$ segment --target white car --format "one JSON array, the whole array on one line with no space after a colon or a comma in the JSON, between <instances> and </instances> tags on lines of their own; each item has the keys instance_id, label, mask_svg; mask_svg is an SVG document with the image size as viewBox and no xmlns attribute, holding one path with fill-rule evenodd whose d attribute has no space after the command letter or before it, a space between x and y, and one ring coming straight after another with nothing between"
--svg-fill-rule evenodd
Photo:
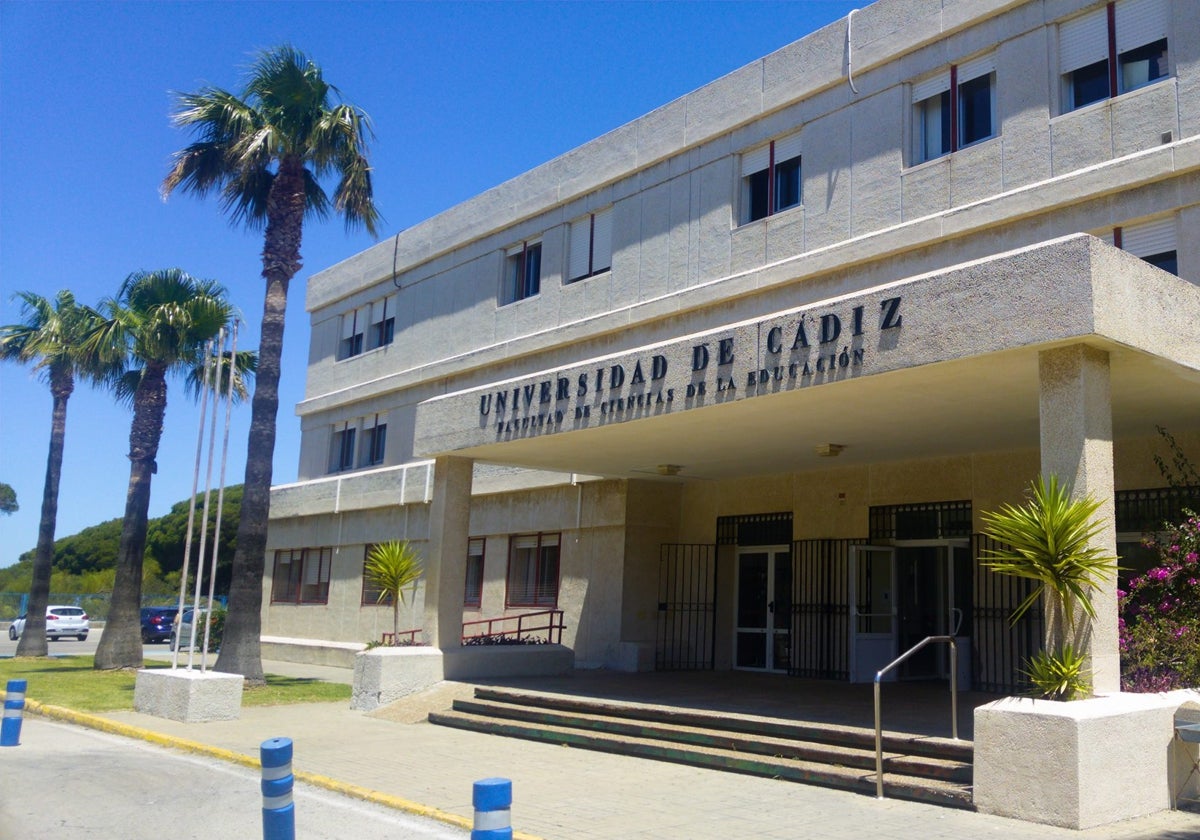
<instances>
[{"instance_id":1,"label":"white car","mask_svg":"<svg viewBox=\"0 0 1200 840\"><path fill-rule=\"evenodd\" d=\"M180 650L188 650L190 646L194 620L194 610L189 608L183 611L182 620L173 629L172 635L169 640L170 649L175 651L176 642L178 638ZM202 621L195 629L196 636L194 649L198 651L204 646L204 625ZM202 617L208 615L208 609L200 609Z\"/></svg>"},{"instance_id":2,"label":"white car","mask_svg":"<svg viewBox=\"0 0 1200 840\"><path fill-rule=\"evenodd\" d=\"M80 607L65 605L49 605L46 614L46 635L49 640L58 640L65 636L73 636L80 641L86 640L89 632L89 620L85 611ZM11 624L8 631L10 640L17 640L23 631L26 623L26 614L21 614Z\"/></svg>"}]
</instances>

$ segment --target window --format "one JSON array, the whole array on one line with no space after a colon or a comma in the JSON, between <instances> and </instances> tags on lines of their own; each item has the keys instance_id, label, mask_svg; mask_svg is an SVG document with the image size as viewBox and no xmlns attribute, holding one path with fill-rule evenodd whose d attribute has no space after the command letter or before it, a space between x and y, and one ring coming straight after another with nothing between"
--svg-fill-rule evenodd
<instances>
[{"instance_id":1,"label":"window","mask_svg":"<svg viewBox=\"0 0 1200 840\"><path fill-rule=\"evenodd\" d=\"M363 350L363 331L365 323L365 312L361 309L356 309L342 315L342 329L338 352L338 360L344 359L361 354Z\"/></svg>"},{"instance_id":2,"label":"window","mask_svg":"<svg viewBox=\"0 0 1200 840\"><path fill-rule=\"evenodd\" d=\"M506 252L504 293L502 303L507 304L537 295L540 289L541 242L520 244Z\"/></svg>"},{"instance_id":3,"label":"window","mask_svg":"<svg viewBox=\"0 0 1200 840\"><path fill-rule=\"evenodd\" d=\"M1064 113L1147 85L1169 75L1167 28L1169 12L1166 0L1120 0L1064 22L1059 27L1059 58L1063 81Z\"/></svg>"},{"instance_id":4,"label":"window","mask_svg":"<svg viewBox=\"0 0 1200 840\"><path fill-rule=\"evenodd\" d=\"M801 170L800 135L798 132L742 155L741 161L742 183L742 223L749 223L801 204Z\"/></svg>"},{"instance_id":5,"label":"window","mask_svg":"<svg viewBox=\"0 0 1200 840\"><path fill-rule=\"evenodd\" d=\"M329 472L338 472L353 469L354 461L355 443L357 428L345 423L341 430L335 430L332 437Z\"/></svg>"},{"instance_id":6,"label":"window","mask_svg":"<svg viewBox=\"0 0 1200 840\"><path fill-rule=\"evenodd\" d=\"M551 608L557 607L559 580L559 534L538 534L514 536L510 540L507 581L506 606L533 606Z\"/></svg>"},{"instance_id":7,"label":"window","mask_svg":"<svg viewBox=\"0 0 1200 840\"><path fill-rule=\"evenodd\" d=\"M1114 228L1112 240L1114 245L1165 271L1178 276L1177 251L1177 235L1174 215L1141 224Z\"/></svg>"},{"instance_id":8,"label":"window","mask_svg":"<svg viewBox=\"0 0 1200 840\"><path fill-rule=\"evenodd\" d=\"M994 90L995 80L995 55L989 54L961 64L951 65L949 70L913 85L914 119L914 162L918 163L934 159L995 136Z\"/></svg>"},{"instance_id":9,"label":"window","mask_svg":"<svg viewBox=\"0 0 1200 840\"><path fill-rule=\"evenodd\" d=\"M611 237L612 231L611 208L588 215L571 223L569 234L569 245L568 282L573 282L607 270L611 267Z\"/></svg>"},{"instance_id":10,"label":"window","mask_svg":"<svg viewBox=\"0 0 1200 840\"><path fill-rule=\"evenodd\" d=\"M463 603L465 607L477 608L481 606L484 563L484 550L485 540L481 538L469 539L468 551L466 561L465 576L464 599Z\"/></svg>"},{"instance_id":11,"label":"window","mask_svg":"<svg viewBox=\"0 0 1200 840\"><path fill-rule=\"evenodd\" d=\"M391 593L384 593L381 588L369 582L366 572L366 566L371 553L374 548L374 544L367 544L364 549L361 605L374 605L378 604L392 606L394 600ZM381 592L384 596L380 598Z\"/></svg>"},{"instance_id":12,"label":"window","mask_svg":"<svg viewBox=\"0 0 1200 840\"><path fill-rule=\"evenodd\" d=\"M310 548L276 551L272 580L271 603L327 604L332 548Z\"/></svg>"},{"instance_id":13,"label":"window","mask_svg":"<svg viewBox=\"0 0 1200 840\"><path fill-rule=\"evenodd\" d=\"M378 415L363 421L362 430L362 441L360 446L359 467L377 466L384 462L387 425L378 423Z\"/></svg>"},{"instance_id":14,"label":"window","mask_svg":"<svg viewBox=\"0 0 1200 840\"><path fill-rule=\"evenodd\" d=\"M371 304L370 328L369 337L369 349L373 349L391 344L394 340L395 316L398 296L393 294Z\"/></svg>"}]
</instances>

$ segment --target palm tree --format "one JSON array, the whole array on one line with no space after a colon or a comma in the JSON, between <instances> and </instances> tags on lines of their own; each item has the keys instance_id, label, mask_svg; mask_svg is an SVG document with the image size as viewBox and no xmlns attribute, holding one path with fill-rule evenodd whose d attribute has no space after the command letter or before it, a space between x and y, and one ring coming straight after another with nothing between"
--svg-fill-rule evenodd
<instances>
[{"instance_id":1,"label":"palm tree","mask_svg":"<svg viewBox=\"0 0 1200 840\"><path fill-rule=\"evenodd\" d=\"M130 475L108 620L95 656L96 669L140 668L143 660L139 617L143 564L151 483L164 424L169 375L188 374L196 381L195 369L203 366L207 346L234 317L233 306L227 302L225 289L213 281L196 279L177 268L163 271L134 273L125 280L117 296L101 304L108 319L96 327L84 342L90 352L113 363L123 362L123 369L109 379L118 400L133 405L133 415L129 438Z\"/></svg>"},{"instance_id":2,"label":"palm tree","mask_svg":"<svg viewBox=\"0 0 1200 840\"><path fill-rule=\"evenodd\" d=\"M22 301L23 323L0 327L0 358L31 365L47 380L52 396L52 422L36 553L33 565L26 625L16 651L17 656L47 656L48 650L45 629L45 614L49 599L59 489L65 441L65 426L68 401L73 392L76 377L93 379L101 373L94 359L87 358L82 349L82 338L99 317L92 309L77 304L71 291L62 290L51 301L32 292L22 292L15 296Z\"/></svg>"},{"instance_id":3,"label":"palm tree","mask_svg":"<svg viewBox=\"0 0 1200 840\"><path fill-rule=\"evenodd\" d=\"M229 611L217 670L242 674L250 684L263 684L260 641L262 592L286 300L289 282L301 266L300 245L305 217L325 218L332 212L342 215L348 230L361 226L374 236L379 217L374 205L366 146L371 134L368 116L352 105L330 101L341 93L323 80L321 69L295 48L284 46L261 53L251 69L241 95L210 87L178 96L174 124L192 131L197 140L175 155L174 165L161 186L165 196L178 188L202 197L216 191L232 222L265 231L261 265L265 286L257 381L253 398L245 473L243 505L232 572ZM331 201L320 180L336 176L338 182Z\"/></svg>"},{"instance_id":4,"label":"palm tree","mask_svg":"<svg viewBox=\"0 0 1200 840\"><path fill-rule=\"evenodd\" d=\"M419 552L406 540L377 544L369 552L364 570L368 583L380 590L376 603L383 603L390 599L393 606L393 639L398 645L400 637L400 605L404 600L404 590L418 580L423 572Z\"/></svg>"},{"instance_id":5,"label":"palm tree","mask_svg":"<svg viewBox=\"0 0 1200 840\"><path fill-rule=\"evenodd\" d=\"M1071 499L1070 489L1052 475L1047 479L1040 478L1031 484L1029 501L1021 506L1003 505L999 511L982 513L983 533L1003 545L987 553L985 565L997 573L1028 579L1036 585L1011 615L1014 622L1042 598L1048 606L1045 624L1044 652L1031 661L1029 674L1040 687L1039 675L1042 670L1060 670L1070 663L1082 664L1082 650L1096 612L1091 602L1091 589L1116 574L1118 559L1092 543L1104 526L1094 517L1101 504L1093 498ZM1047 693L1068 696L1075 692L1071 689ZM1051 682L1062 683L1061 672Z\"/></svg>"}]
</instances>

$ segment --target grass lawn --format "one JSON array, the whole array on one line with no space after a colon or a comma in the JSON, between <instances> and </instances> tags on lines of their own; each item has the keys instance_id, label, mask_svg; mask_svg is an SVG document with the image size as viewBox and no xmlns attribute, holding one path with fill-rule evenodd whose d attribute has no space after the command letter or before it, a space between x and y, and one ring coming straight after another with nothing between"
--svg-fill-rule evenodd
<instances>
[{"instance_id":1,"label":"grass lawn","mask_svg":"<svg viewBox=\"0 0 1200 840\"><path fill-rule=\"evenodd\" d=\"M83 712L132 711L136 671L93 671L93 656L72 656L57 658L0 658L0 684L12 679L24 679L28 682L26 696L41 703L64 707ZM351 686L312 679L279 676L267 674L267 686L244 689L242 703L246 707L347 700L351 697ZM169 667L169 663L146 659L146 668Z\"/></svg>"}]
</instances>

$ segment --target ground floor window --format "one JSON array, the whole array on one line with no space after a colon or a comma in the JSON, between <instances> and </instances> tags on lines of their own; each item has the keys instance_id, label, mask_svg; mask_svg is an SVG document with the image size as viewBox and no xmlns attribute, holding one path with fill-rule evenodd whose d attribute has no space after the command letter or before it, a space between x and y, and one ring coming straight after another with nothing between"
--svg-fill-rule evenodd
<instances>
[{"instance_id":1,"label":"ground floor window","mask_svg":"<svg viewBox=\"0 0 1200 840\"><path fill-rule=\"evenodd\" d=\"M484 560L484 538L469 539L469 541L465 572L464 607L477 608L481 607Z\"/></svg>"},{"instance_id":2,"label":"ground floor window","mask_svg":"<svg viewBox=\"0 0 1200 840\"><path fill-rule=\"evenodd\" d=\"M271 598L272 603L327 604L332 553L332 548L325 547L275 551Z\"/></svg>"},{"instance_id":3,"label":"ground floor window","mask_svg":"<svg viewBox=\"0 0 1200 840\"><path fill-rule=\"evenodd\" d=\"M391 606L394 600L392 594L384 592L380 587L371 583L366 573L366 565L375 547L375 544L367 544L364 550L361 605L372 605L379 604Z\"/></svg>"},{"instance_id":4,"label":"ground floor window","mask_svg":"<svg viewBox=\"0 0 1200 840\"><path fill-rule=\"evenodd\" d=\"M510 539L507 578L506 605L512 607L534 606L552 608L557 606L559 583L559 534L516 535Z\"/></svg>"}]
</instances>

